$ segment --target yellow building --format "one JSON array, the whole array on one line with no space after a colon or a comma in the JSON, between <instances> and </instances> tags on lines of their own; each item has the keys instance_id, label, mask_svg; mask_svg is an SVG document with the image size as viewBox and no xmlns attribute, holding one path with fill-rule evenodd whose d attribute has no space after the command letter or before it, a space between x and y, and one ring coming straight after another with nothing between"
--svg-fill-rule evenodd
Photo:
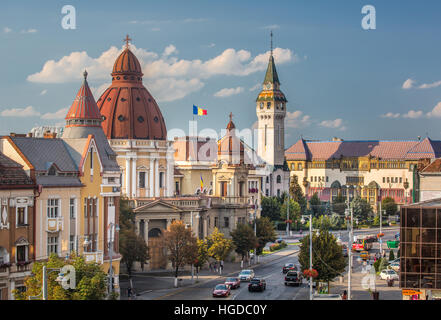
<instances>
[{"instance_id":1,"label":"yellow building","mask_svg":"<svg viewBox=\"0 0 441 320\"><path fill-rule=\"evenodd\" d=\"M36 260L46 260L51 253L56 253L60 256L65 256L74 251L85 256L86 261L95 261L103 266L104 272L109 272L111 258L112 262L115 288L118 288L120 256L118 252L118 239L117 224L119 220L120 169L116 161L116 156L109 144L101 127L101 116L87 82L87 72L84 72L84 81L66 117L66 125L61 138L56 138L56 134L47 133L42 139L23 135L14 135L3 137L1 146L4 153L22 165L24 169L36 182L39 194L36 199ZM113 242L112 256L109 251L109 241Z\"/></svg>"}]
</instances>

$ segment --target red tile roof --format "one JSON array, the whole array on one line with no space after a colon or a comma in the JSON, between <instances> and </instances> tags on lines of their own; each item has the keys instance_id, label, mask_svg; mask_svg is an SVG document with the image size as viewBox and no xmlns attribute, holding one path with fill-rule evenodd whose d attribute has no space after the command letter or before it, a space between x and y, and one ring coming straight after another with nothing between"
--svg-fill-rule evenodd
<instances>
[{"instance_id":1,"label":"red tile roof","mask_svg":"<svg viewBox=\"0 0 441 320\"><path fill-rule=\"evenodd\" d=\"M414 160L426 158L436 158L441 156L441 141L433 141L427 138L421 141L377 141L308 141L301 139L285 151L286 160L326 160L334 158L347 157L355 157L370 156L385 159L399 159Z\"/></svg>"}]
</instances>

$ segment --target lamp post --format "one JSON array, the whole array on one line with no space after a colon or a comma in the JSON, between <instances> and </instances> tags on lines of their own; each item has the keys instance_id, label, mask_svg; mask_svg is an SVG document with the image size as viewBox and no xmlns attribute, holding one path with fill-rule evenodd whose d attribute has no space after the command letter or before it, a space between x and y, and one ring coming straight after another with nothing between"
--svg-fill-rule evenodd
<instances>
[{"instance_id":1,"label":"lamp post","mask_svg":"<svg viewBox=\"0 0 441 320\"><path fill-rule=\"evenodd\" d=\"M29 296L29 300L35 299L36 298L41 295L43 300L48 300L48 275L53 272L57 271L60 273L59 274L56 280L58 282L62 282L62 278L65 274L61 273L61 268L48 268L44 265L42 269L42 289L40 294L36 296Z\"/></svg>"},{"instance_id":2,"label":"lamp post","mask_svg":"<svg viewBox=\"0 0 441 320\"><path fill-rule=\"evenodd\" d=\"M310 242L309 247L310 251L309 255L310 259L309 265L310 275L310 300L314 299L313 298L313 293L312 274L312 253L313 255L312 248L312 213L310 210L309 200L307 204L307 210L311 213L308 215L302 215L302 223L305 223L306 220L309 220L309 230Z\"/></svg>"},{"instance_id":3,"label":"lamp post","mask_svg":"<svg viewBox=\"0 0 441 320\"><path fill-rule=\"evenodd\" d=\"M289 236L289 231L290 227L289 222L290 218L289 220L289 212L290 200L290 196L288 191L287 202L287 212L286 221L287 219L286 228L286 236Z\"/></svg>"},{"instance_id":4,"label":"lamp post","mask_svg":"<svg viewBox=\"0 0 441 320\"><path fill-rule=\"evenodd\" d=\"M109 270L109 282L108 287L109 297L108 295L109 300L111 299L111 295L113 292L113 259L112 261L113 255L113 244L114 244L112 232L112 231L115 226L115 233L119 231L120 230L119 226L112 222L108 224L109 234L109 260L110 265Z\"/></svg>"},{"instance_id":5,"label":"lamp post","mask_svg":"<svg viewBox=\"0 0 441 320\"><path fill-rule=\"evenodd\" d=\"M348 226L349 230L349 238L348 245L349 243L348 254L349 261L348 270L348 300L351 300L351 288L352 268L352 253L353 233L353 208L350 208L349 195L349 185L347 185L347 205L346 214L350 220L350 225ZM350 213L350 218L349 216Z\"/></svg>"}]
</instances>

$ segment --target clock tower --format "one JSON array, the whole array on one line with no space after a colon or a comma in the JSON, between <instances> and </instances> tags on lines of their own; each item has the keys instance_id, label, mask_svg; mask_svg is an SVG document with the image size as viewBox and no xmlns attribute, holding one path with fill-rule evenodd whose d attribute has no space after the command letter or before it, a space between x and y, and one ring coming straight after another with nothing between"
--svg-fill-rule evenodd
<instances>
[{"instance_id":1,"label":"clock tower","mask_svg":"<svg viewBox=\"0 0 441 320\"><path fill-rule=\"evenodd\" d=\"M286 114L286 105L287 101L284 95L280 89L280 84L274 60L272 46L272 31L271 33L271 51L262 90L259 94L256 101L256 111L258 119L258 155L270 165L275 166L280 166L284 164L284 121Z\"/></svg>"}]
</instances>

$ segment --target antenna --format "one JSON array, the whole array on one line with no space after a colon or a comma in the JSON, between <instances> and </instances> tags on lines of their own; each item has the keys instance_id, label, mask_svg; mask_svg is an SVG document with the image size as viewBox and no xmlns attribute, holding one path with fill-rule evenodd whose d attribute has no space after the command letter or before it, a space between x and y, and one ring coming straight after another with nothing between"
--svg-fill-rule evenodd
<instances>
[{"instance_id":1,"label":"antenna","mask_svg":"<svg viewBox=\"0 0 441 320\"><path fill-rule=\"evenodd\" d=\"M271 56L273 56L273 34L271 29L270 34L270 44Z\"/></svg>"}]
</instances>

